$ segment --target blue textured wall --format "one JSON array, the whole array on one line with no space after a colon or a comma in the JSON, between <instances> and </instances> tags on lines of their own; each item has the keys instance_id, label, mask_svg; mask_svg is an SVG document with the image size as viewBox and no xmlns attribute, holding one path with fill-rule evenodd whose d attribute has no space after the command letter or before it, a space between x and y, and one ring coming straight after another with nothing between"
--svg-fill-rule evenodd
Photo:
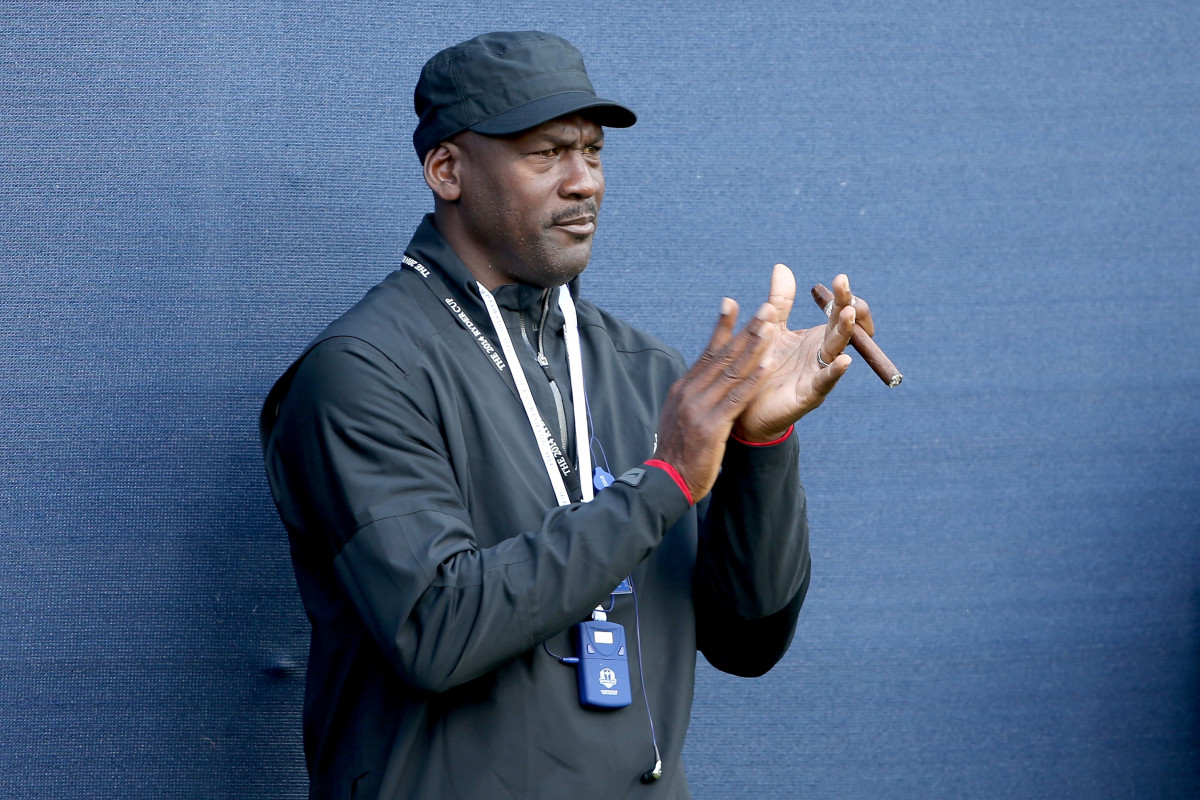
<instances>
[{"instance_id":1,"label":"blue textured wall","mask_svg":"<svg viewBox=\"0 0 1200 800\"><path fill-rule=\"evenodd\" d=\"M1200 796L1200 192L1200 15L1194 2L749 2L648 9L644 3L505 3L495 10L424 1L404 4L194 3L10 2L0 12L0 796L28 798L300 798L304 786L298 727L307 630L256 450L255 413L266 388L308 338L390 269L429 200L409 145L411 88L422 61L438 48L488 29L540 27L572 38L585 52L600 91L636 107L643 122L609 137L605 223L585 288L594 298L695 355L722 293L756 304L775 260L793 264L804 286L846 270L877 312L880 339L907 377L889 391L860 365L821 412L801 425L813 528L814 580L792 653L765 679L743 682L702 667L687 760L698 798L1189 798ZM813 325L817 312L801 302L792 321Z\"/></svg>"}]
</instances>

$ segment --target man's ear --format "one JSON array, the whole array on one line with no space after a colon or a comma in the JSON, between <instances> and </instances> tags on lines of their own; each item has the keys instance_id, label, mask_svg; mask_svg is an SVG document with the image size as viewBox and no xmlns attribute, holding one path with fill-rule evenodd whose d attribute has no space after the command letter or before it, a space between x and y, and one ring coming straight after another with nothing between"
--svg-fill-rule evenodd
<instances>
[{"instance_id":1,"label":"man's ear","mask_svg":"<svg viewBox=\"0 0 1200 800\"><path fill-rule=\"evenodd\" d=\"M456 144L447 141L439 144L426 153L424 164L424 176L427 184L438 198L446 202L457 202L461 193L460 173L462 151Z\"/></svg>"}]
</instances>

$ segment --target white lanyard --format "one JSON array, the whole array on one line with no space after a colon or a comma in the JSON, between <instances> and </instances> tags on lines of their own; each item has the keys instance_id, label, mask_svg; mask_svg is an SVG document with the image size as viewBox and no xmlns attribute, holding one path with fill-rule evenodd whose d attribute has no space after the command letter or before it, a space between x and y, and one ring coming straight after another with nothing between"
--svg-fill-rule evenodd
<instances>
[{"instance_id":1,"label":"white lanyard","mask_svg":"<svg viewBox=\"0 0 1200 800\"><path fill-rule=\"evenodd\" d=\"M553 438L538 410L505 324L494 297L481 283L477 285L500 343L528 420L539 446L544 465L560 506L572 503L561 476L571 471L569 463ZM590 502L594 495L591 480L590 451L586 412L586 396L583 377L581 349L576 311L567 286L559 287L558 305L564 316L564 326L575 427L576 451L579 463L579 480L583 502Z\"/></svg>"}]
</instances>

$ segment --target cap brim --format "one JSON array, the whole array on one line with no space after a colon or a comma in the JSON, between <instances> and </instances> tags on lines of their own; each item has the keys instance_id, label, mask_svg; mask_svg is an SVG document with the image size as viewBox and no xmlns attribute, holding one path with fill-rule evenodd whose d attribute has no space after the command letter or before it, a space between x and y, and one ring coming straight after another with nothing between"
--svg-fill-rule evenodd
<instances>
[{"instance_id":1,"label":"cap brim","mask_svg":"<svg viewBox=\"0 0 1200 800\"><path fill-rule=\"evenodd\" d=\"M565 115L581 113L603 126L612 127L630 127L636 123L637 118L633 111L622 105L585 92L565 92L540 98L497 115L470 126L470 130L484 135L499 136L519 133Z\"/></svg>"}]
</instances>

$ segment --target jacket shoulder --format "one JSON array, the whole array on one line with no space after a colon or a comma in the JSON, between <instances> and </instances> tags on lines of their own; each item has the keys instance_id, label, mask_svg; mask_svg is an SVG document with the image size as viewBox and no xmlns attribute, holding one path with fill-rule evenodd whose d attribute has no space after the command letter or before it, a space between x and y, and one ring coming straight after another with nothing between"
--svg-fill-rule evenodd
<instances>
[{"instance_id":1,"label":"jacket shoulder","mask_svg":"<svg viewBox=\"0 0 1200 800\"><path fill-rule=\"evenodd\" d=\"M407 270L396 270L375 286L354 305L317 335L275 383L269 392L260 415L260 435L264 446L301 363L321 343L340 338L361 341L380 353L401 372L408 375L421 356L426 344L452 321L448 315L431 313L434 297L419 282L419 277Z\"/></svg>"},{"instance_id":2,"label":"jacket shoulder","mask_svg":"<svg viewBox=\"0 0 1200 800\"><path fill-rule=\"evenodd\" d=\"M446 314L429 314L433 296L420 283L420 279L408 270L396 270L365 294L357 303L333 322L310 343L305 353L322 341L337 337L347 337L362 340L380 351L404 373L409 373L427 341L444 327L450 319Z\"/></svg>"}]
</instances>

